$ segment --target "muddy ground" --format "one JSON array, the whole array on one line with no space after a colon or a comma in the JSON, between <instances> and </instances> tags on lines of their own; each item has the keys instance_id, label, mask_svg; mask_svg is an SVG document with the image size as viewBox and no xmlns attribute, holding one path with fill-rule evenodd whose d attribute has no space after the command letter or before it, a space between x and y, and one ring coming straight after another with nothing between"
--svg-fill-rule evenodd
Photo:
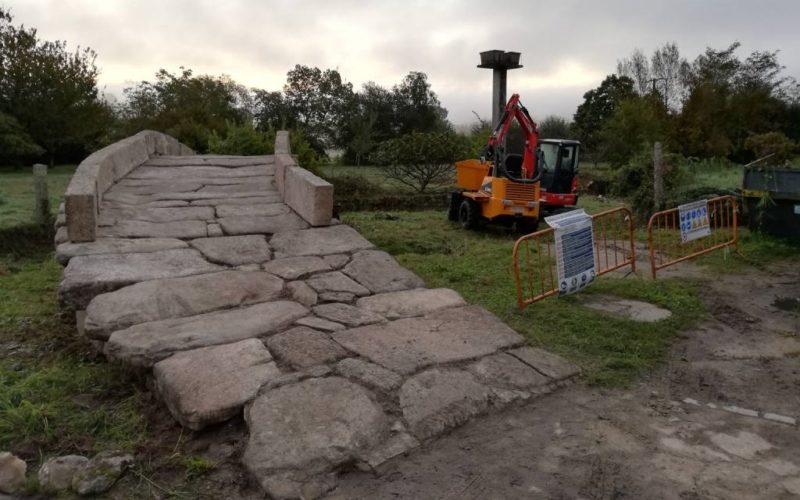
<instances>
[{"instance_id":1,"label":"muddy ground","mask_svg":"<svg viewBox=\"0 0 800 500\"><path fill-rule=\"evenodd\" d=\"M703 300L713 316L685 334L672 350L665 366L630 390L602 390L578 384L531 403L471 423L423 449L385 465L378 475L355 473L345 475L331 498L403 498L492 499L496 498L591 499L775 499L800 497L800 433L797 426L764 418L800 417L800 266L785 266L704 280ZM695 278L702 274L688 264L682 273Z\"/></svg>"},{"instance_id":2,"label":"muddy ground","mask_svg":"<svg viewBox=\"0 0 800 500\"><path fill-rule=\"evenodd\" d=\"M377 473L352 471L341 474L338 488L329 493L329 499L504 499L509 498L606 500L617 499L800 499L800 429L785 418L800 419L800 266L790 264L711 278L705 270L686 263L662 273L701 281L702 299L712 314L676 342L665 365L627 391L590 388L580 382L546 397L476 420L425 447L385 463ZM234 421L207 432L184 436L184 452L204 457L217 465L213 471L190 482L192 488L172 490L175 480L167 469L146 479L130 473L112 496L129 499L131 492L149 497L264 498L257 487L238 464L245 433L242 423ZM173 447L176 426L166 415L152 423L164 425L165 448Z\"/></svg>"}]
</instances>

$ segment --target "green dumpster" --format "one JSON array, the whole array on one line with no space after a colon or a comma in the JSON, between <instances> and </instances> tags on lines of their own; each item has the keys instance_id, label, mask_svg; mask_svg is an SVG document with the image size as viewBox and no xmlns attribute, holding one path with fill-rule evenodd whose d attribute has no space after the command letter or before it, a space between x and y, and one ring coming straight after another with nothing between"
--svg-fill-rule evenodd
<instances>
[{"instance_id":1,"label":"green dumpster","mask_svg":"<svg viewBox=\"0 0 800 500\"><path fill-rule=\"evenodd\" d=\"M749 227L754 230L758 230L771 235L800 241L800 169L764 167L751 167L745 169L744 173L742 193Z\"/></svg>"}]
</instances>

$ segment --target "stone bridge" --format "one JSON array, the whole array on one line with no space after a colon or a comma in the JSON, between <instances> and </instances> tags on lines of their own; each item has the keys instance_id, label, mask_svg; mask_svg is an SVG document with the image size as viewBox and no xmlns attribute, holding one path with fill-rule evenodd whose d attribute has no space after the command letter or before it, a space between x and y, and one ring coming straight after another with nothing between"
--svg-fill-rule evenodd
<instances>
[{"instance_id":1,"label":"stone bridge","mask_svg":"<svg viewBox=\"0 0 800 500\"><path fill-rule=\"evenodd\" d=\"M296 164L289 150L288 133L278 133L274 156L199 156L170 136L147 130L89 156L78 168L67 191L57 233L57 259L66 266L58 297L64 310L74 311L80 332L90 338L109 360L145 372L171 414L182 426L196 430L243 415L250 434L241 461L270 496L277 498L316 498L335 486L335 474L346 467L376 468L476 416L548 392L577 374L577 369L559 357L525 345L523 338L481 307L469 305L452 289L427 289L423 281L349 227L332 218L333 187Z\"/></svg>"}]
</instances>

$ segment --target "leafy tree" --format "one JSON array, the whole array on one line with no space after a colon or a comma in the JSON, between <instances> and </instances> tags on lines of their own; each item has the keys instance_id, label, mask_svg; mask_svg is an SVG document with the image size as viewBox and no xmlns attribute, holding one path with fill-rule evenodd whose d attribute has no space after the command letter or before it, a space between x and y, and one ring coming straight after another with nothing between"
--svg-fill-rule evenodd
<instances>
[{"instance_id":1,"label":"leafy tree","mask_svg":"<svg viewBox=\"0 0 800 500\"><path fill-rule=\"evenodd\" d=\"M360 167L362 159L370 153L375 145L375 125L377 121L377 113L366 110L353 116L350 126L351 138L348 147L353 153L355 157L355 164Z\"/></svg>"},{"instance_id":2,"label":"leafy tree","mask_svg":"<svg viewBox=\"0 0 800 500\"><path fill-rule=\"evenodd\" d=\"M283 95L280 91L269 91L258 89L254 89L255 111L255 119L258 129L264 131L271 129L285 129L296 126L297 120Z\"/></svg>"},{"instance_id":3,"label":"leafy tree","mask_svg":"<svg viewBox=\"0 0 800 500\"><path fill-rule=\"evenodd\" d=\"M65 147L84 147L99 136L111 118L108 106L99 99L96 81L98 72L95 62L96 53L88 48L68 52L65 41L43 41L38 38L36 30L13 26L11 14L0 8L0 112L14 117L35 143L44 148L52 165L57 154Z\"/></svg>"},{"instance_id":4,"label":"leafy tree","mask_svg":"<svg viewBox=\"0 0 800 500\"><path fill-rule=\"evenodd\" d=\"M449 124L446 120L447 112L441 105L436 94L432 90L426 74L422 72L411 71L400 84L395 86L392 91L395 104L395 119L397 126L397 133L404 135L413 132L429 132L448 128Z\"/></svg>"},{"instance_id":5,"label":"leafy tree","mask_svg":"<svg viewBox=\"0 0 800 500\"><path fill-rule=\"evenodd\" d=\"M602 130L601 136L604 147L605 157L615 166L620 166L627 163L638 153L643 150L651 150L653 143L657 141L664 141L667 136L668 125L666 111L660 101L652 96L643 97L633 96L621 102Z\"/></svg>"},{"instance_id":6,"label":"leafy tree","mask_svg":"<svg viewBox=\"0 0 800 500\"><path fill-rule=\"evenodd\" d=\"M342 133L353 96L352 84L344 82L338 70L327 69L323 71L315 67L297 65L287 73L287 82L284 88L285 101L292 116L296 118L297 122L306 132L309 137L323 148L342 147L346 146Z\"/></svg>"},{"instance_id":7,"label":"leafy tree","mask_svg":"<svg viewBox=\"0 0 800 500\"><path fill-rule=\"evenodd\" d=\"M45 150L36 144L29 135L14 117L4 113L0 112L0 164L19 164L28 159L41 155Z\"/></svg>"},{"instance_id":8,"label":"leafy tree","mask_svg":"<svg viewBox=\"0 0 800 500\"><path fill-rule=\"evenodd\" d=\"M792 158L798 146L781 132L770 132L762 134L752 135L745 140L745 147L754 153L757 158L764 158L770 155L769 163L777 164L781 164Z\"/></svg>"},{"instance_id":9,"label":"leafy tree","mask_svg":"<svg viewBox=\"0 0 800 500\"><path fill-rule=\"evenodd\" d=\"M541 137L546 138L551 138L568 139L572 137L572 124L567 120L562 117L554 115L549 115L539 122L539 126Z\"/></svg>"},{"instance_id":10,"label":"leafy tree","mask_svg":"<svg viewBox=\"0 0 800 500\"><path fill-rule=\"evenodd\" d=\"M391 140L385 141L378 146L372 158L375 163L383 167L384 175L416 190L421 193L431 186L439 186L452 183L455 171L454 166L455 161L463 159L469 151L469 142L466 137L450 131L441 132L413 132Z\"/></svg>"},{"instance_id":11,"label":"leafy tree","mask_svg":"<svg viewBox=\"0 0 800 500\"><path fill-rule=\"evenodd\" d=\"M472 158L478 158L483 154L489 138L493 131L490 121L481 117L473 111L473 113L476 117L477 121L470 126L469 133L467 137L470 145L469 154L468 156Z\"/></svg>"},{"instance_id":12,"label":"leafy tree","mask_svg":"<svg viewBox=\"0 0 800 500\"><path fill-rule=\"evenodd\" d=\"M203 152L208 151L209 141L213 133L220 135L225 134L230 123L240 125L251 119L252 108L245 95L248 91L225 75L218 77L206 75L194 76L192 70L181 68L181 74L173 74L164 69L158 71L154 82L144 81L133 87L125 89L126 101L121 109L121 114L126 122L128 134L147 128L158 130L171 135L198 151Z\"/></svg>"},{"instance_id":13,"label":"leafy tree","mask_svg":"<svg viewBox=\"0 0 800 500\"><path fill-rule=\"evenodd\" d=\"M599 149L600 133L605 123L614 113L621 101L634 96L634 82L630 78L613 74L606 77L598 87L589 91L584 94L584 102L578 107L573 119L576 131L584 147L591 152L593 151L595 160L599 159L600 153Z\"/></svg>"},{"instance_id":14,"label":"leafy tree","mask_svg":"<svg viewBox=\"0 0 800 500\"><path fill-rule=\"evenodd\" d=\"M693 62L688 73L688 97L681 116L681 134L686 138L684 152L696 156L727 156L735 160L746 161L752 158L752 151L747 148L745 142L749 136L783 130L790 132L791 100L795 83L793 79L781 76L783 68L778 61L776 52L754 52L742 61L734 54L739 47L738 41L722 50L708 49Z\"/></svg>"}]
</instances>

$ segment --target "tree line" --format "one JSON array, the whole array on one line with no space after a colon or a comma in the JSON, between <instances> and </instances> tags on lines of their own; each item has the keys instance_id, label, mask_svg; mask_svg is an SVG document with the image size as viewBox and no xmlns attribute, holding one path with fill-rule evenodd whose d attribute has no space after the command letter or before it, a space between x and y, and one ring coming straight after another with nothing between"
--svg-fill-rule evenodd
<instances>
[{"instance_id":1,"label":"tree line","mask_svg":"<svg viewBox=\"0 0 800 500\"><path fill-rule=\"evenodd\" d=\"M565 124L583 143L589 155L597 161L607 161L614 165L623 165L657 141L662 141L671 152L690 158L725 158L742 164L772 154L771 161L781 163L797 153L797 142L800 138L800 87L794 78L783 75L784 67L779 63L778 52L756 51L743 58L736 54L741 45L737 42L723 49L708 48L691 62L681 56L676 43L668 43L656 49L649 58L639 49L619 61L615 73L607 76L598 87L585 93L583 103L578 107L571 124Z\"/></svg>"},{"instance_id":2,"label":"tree line","mask_svg":"<svg viewBox=\"0 0 800 500\"><path fill-rule=\"evenodd\" d=\"M424 72L411 71L397 84L388 89L370 81L357 90L336 70L297 65L288 72L285 85L278 91L245 87L227 76L197 75L189 68L181 68L176 74L161 68L152 81L142 81L124 90L124 99L119 103L111 103L98 91L96 54L91 48L68 51L65 42L40 41L35 29L14 25L11 14L0 7L0 164L12 164L43 158L51 161L77 161L91 150L147 128L169 133L199 152L227 152L243 154L261 154L270 152L275 129L295 130L295 148L307 152L309 161L333 148L342 151L347 162L361 164L380 142L414 132L422 133L452 131L447 115Z\"/></svg>"},{"instance_id":3,"label":"tree line","mask_svg":"<svg viewBox=\"0 0 800 500\"><path fill-rule=\"evenodd\" d=\"M345 163L391 162L400 157L388 153L405 150L409 159L424 149L449 155L477 154L491 130L487 122L479 118L466 137L457 135L425 73L412 71L390 89L369 81L357 90L336 70L297 65L288 72L282 90L251 89L226 76L198 75L186 67L174 72L160 69L152 81L142 81L126 89L120 103L112 103L98 90L96 53L88 47L69 51L65 42L40 40L35 29L15 25L9 12L0 8L0 165L43 160L51 162L76 162L96 148L147 128L169 133L199 152L261 154L270 152L275 129L292 129L293 148L309 164L333 149L343 152ZM723 157L742 163L771 153L779 162L796 154L800 131L800 88L795 80L784 75L776 52L757 51L740 58L738 42L723 49L709 48L689 62L674 43L667 43L647 57L640 49L619 61L615 72L607 76L598 87L586 92L571 121L553 115L540 120L543 137L578 138L591 159L622 166L658 140L672 153L699 158ZM449 140L459 147L437 148L436 143Z\"/></svg>"}]
</instances>

